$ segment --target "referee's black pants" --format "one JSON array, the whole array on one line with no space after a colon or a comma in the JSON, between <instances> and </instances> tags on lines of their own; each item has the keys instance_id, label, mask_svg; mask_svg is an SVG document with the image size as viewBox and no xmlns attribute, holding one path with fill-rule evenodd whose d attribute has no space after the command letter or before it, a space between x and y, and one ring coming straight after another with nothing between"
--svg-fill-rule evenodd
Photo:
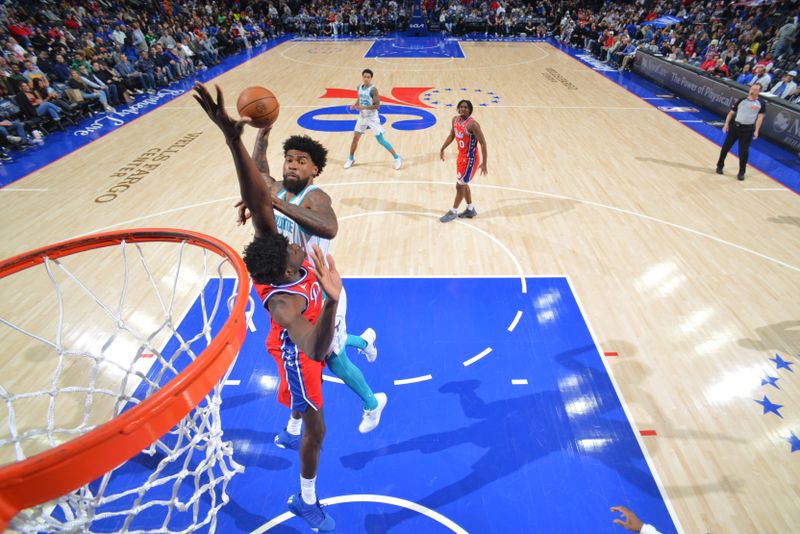
<instances>
[{"instance_id":1,"label":"referee's black pants","mask_svg":"<svg viewBox=\"0 0 800 534\"><path fill-rule=\"evenodd\" d=\"M739 175L744 176L749 154L749 149L755 129L755 125L745 125L732 121L722 146L717 164L718 170L723 168L726 156L737 140L739 144Z\"/></svg>"}]
</instances>

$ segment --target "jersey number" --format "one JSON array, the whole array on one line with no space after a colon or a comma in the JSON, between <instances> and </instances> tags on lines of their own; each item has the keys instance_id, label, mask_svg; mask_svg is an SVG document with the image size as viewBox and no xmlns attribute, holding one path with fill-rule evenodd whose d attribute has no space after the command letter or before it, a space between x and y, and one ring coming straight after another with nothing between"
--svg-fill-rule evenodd
<instances>
[{"instance_id":1,"label":"jersey number","mask_svg":"<svg viewBox=\"0 0 800 534\"><path fill-rule=\"evenodd\" d=\"M463 149L465 146L465 144L463 140L458 140L458 144L459 148Z\"/></svg>"}]
</instances>

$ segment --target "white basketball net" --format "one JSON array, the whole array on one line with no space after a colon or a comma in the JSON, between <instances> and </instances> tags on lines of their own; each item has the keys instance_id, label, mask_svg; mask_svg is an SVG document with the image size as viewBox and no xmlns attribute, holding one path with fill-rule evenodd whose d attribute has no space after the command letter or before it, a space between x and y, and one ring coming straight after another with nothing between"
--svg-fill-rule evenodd
<instances>
[{"instance_id":1,"label":"white basketball net","mask_svg":"<svg viewBox=\"0 0 800 534\"><path fill-rule=\"evenodd\" d=\"M204 248L180 243L124 243L51 261L0 280L0 301L8 302L0 313L0 339L9 362L0 362L0 465L22 460L83 434L138 404L171 380L206 348L227 316L228 291L232 303L238 281L228 260ZM58 499L18 513L9 528L25 532L59 531L104 532L191 532L201 527L214 532L217 512L228 500L227 483L244 468L233 460L231 443L223 440L220 415L222 380L183 420L144 451L92 483ZM197 329L189 334L178 315L199 299L192 312ZM121 266L121 274L108 275L108 264ZM52 317L42 325L42 315ZM25 288L37 289L34 297Z\"/></svg>"}]
</instances>

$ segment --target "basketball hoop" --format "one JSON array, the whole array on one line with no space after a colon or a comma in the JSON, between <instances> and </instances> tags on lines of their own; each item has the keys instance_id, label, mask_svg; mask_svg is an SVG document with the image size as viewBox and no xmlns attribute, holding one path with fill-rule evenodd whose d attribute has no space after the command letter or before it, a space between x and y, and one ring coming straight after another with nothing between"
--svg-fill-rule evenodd
<instances>
[{"instance_id":1,"label":"basketball hoop","mask_svg":"<svg viewBox=\"0 0 800 534\"><path fill-rule=\"evenodd\" d=\"M19 322L13 322L0 312L0 325L11 328L9 336L44 345L36 353L52 354L56 360L55 371L41 391L13 393L18 381L0 384L0 424L4 424L2 408L6 409L8 436L0 428L0 445L14 449L16 462L0 464L0 532L7 527L28 531L51 530L87 530L96 518L109 518L121 524L121 530L143 530L135 524L136 513L153 506L168 506L170 513L192 508L194 525L205 524L214 529L216 512L228 499L225 488L232 475L243 470L232 458L232 444L223 441L219 413L221 382L237 356L246 331L245 311L250 288L248 274L238 254L225 243L200 233L169 229L139 229L96 234L44 247L0 262L0 282L12 275L41 276L43 285L48 279L55 294L48 306L58 308L55 338L33 331L23 309ZM66 346L66 328L78 328L66 314L68 289L96 305L115 330L104 340L89 336L101 349ZM82 280L74 268L64 265L65 259L81 252L90 255L89 262L73 259L81 269L112 264L93 255L107 256L120 250L124 273L113 300L103 301L96 289L106 290L105 278L99 282L96 274ZM148 466L148 479L141 487L120 489L110 496L110 473L143 450L151 456L162 455L157 467ZM178 287L200 287L202 330L190 338L181 333L174 308L179 300ZM176 497L178 476L165 465L175 461L193 486L206 479L185 502L165 504L159 496L148 502L145 492L158 487ZM47 421L27 429L17 428L24 413L14 406L41 397L49 406ZM60 427L56 399L72 399L75 394L83 397L83 404L72 402L85 412L67 414L80 422ZM66 368L76 360L88 370L88 386L63 384ZM118 392L99 385L98 375L109 369L121 377ZM221 496L211 495L207 513L198 515L199 491L210 494L220 484ZM109 396L110 420L91 422L102 399ZM136 339L132 354L110 354L122 338ZM177 339L178 349L168 354L156 345L160 338ZM142 279L146 294L131 305L134 279ZM231 300L223 297L223 288L234 278ZM27 450L43 443L50 449L30 455ZM126 499L134 503L129 510L117 510ZM151 317L141 317L150 304L156 310ZM147 358L153 361L146 373L140 369ZM129 249L135 249L136 261L128 261ZM154 324L152 331L143 330L138 324ZM163 524L155 530L171 531L171 524ZM103 505L112 502L114 510L104 511ZM191 256L199 266L186 266ZM167 261L174 252L178 264ZM25 359L16 352L8 358ZM218 317L230 308L228 318ZM194 303L194 297L186 295L185 300ZM203 457L195 463L192 455ZM145 257L155 250L155 258Z\"/></svg>"}]
</instances>

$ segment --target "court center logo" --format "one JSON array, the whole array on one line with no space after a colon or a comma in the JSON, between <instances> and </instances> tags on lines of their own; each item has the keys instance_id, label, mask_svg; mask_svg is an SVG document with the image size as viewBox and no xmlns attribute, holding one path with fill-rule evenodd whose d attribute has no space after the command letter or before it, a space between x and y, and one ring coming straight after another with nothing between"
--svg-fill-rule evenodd
<instances>
[{"instance_id":1,"label":"court center logo","mask_svg":"<svg viewBox=\"0 0 800 534\"><path fill-rule=\"evenodd\" d=\"M429 87L396 87L391 89L391 96L381 95L380 119L382 124L386 123L388 116L407 117L402 120L396 120L391 124L391 128L403 131L420 130L429 128L436 124L436 117L426 109L434 108L421 100L419 96L433 88ZM357 91L353 89L326 88L325 93L319 98L345 100L348 104L319 108L308 112L299 117L297 121L300 126L309 130L325 132L341 132L352 131L355 127L357 116L357 112L348 108L357 98Z\"/></svg>"}]
</instances>

